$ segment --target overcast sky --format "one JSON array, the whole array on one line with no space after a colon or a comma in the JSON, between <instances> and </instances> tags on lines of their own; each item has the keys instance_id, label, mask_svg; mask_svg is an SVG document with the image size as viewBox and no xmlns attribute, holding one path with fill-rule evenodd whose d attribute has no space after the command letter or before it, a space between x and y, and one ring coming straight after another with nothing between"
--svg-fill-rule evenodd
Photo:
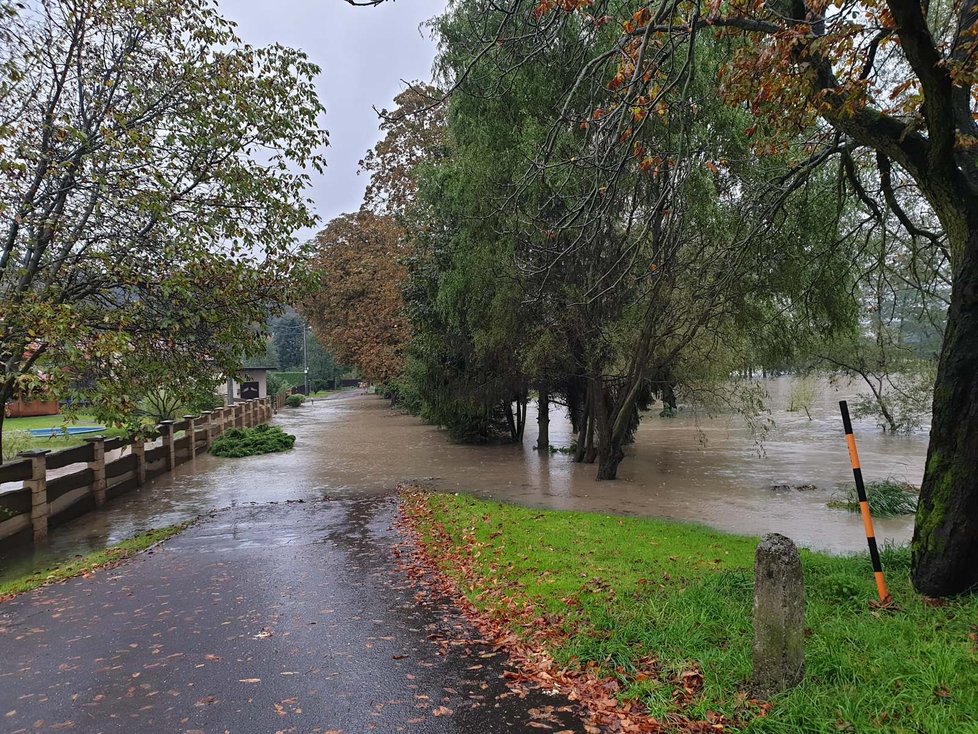
<instances>
[{"instance_id":1,"label":"overcast sky","mask_svg":"<svg viewBox=\"0 0 978 734\"><path fill-rule=\"evenodd\" d=\"M256 46L276 43L303 49L322 70L318 83L319 94L326 108L325 125L330 134L330 144L326 151L327 169L323 176L314 173L312 195L322 224L339 214L358 210L367 180L357 174L358 162L379 138L377 115L372 108L390 107L393 98L405 87L401 80L430 79L435 47L426 28L419 32L419 24L444 10L446 0L402 0L377 7L352 7L342 0L220 0L219 8L222 15L238 23L238 31L243 40Z\"/></svg>"}]
</instances>

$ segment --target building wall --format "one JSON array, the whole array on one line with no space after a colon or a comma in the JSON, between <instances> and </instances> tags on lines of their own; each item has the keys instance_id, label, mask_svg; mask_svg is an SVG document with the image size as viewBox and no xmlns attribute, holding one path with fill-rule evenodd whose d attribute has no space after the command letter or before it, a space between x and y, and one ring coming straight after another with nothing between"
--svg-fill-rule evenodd
<instances>
[{"instance_id":1,"label":"building wall","mask_svg":"<svg viewBox=\"0 0 978 734\"><path fill-rule=\"evenodd\" d=\"M259 393L258 397L263 398L267 396L267 370L263 369L252 369L242 371L232 379L228 380L226 384L218 389L218 394L225 399L228 403L240 400L240 391L242 382L258 382ZM230 394L232 399L228 400Z\"/></svg>"}]
</instances>

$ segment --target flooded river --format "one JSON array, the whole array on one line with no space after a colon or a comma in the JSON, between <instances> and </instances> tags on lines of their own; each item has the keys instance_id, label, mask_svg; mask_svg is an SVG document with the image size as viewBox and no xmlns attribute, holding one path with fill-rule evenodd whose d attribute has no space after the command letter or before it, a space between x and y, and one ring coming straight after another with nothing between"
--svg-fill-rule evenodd
<instances>
[{"instance_id":1,"label":"flooded river","mask_svg":"<svg viewBox=\"0 0 978 734\"><path fill-rule=\"evenodd\" d=\"M179 522L217 508L241 504L388 491L400 482L417 480L439 491L461 491L532 506L671 518L702 523L724 531L752 534L780 531L804 546L835 552L863 551L865 544L860 517L825 505L851 475L836 401L855 397L855 389L826 386L810 414L784 411L789 379L768 381L774 425L760 450L741 418L732 415L713 419L685 413L663 419L652 413L643 422L614 483L594 481L595 465L575 465L567 454L540 455L534 450L536 427L531 407L524 446L468 446L451 443L444 432L390 409L385 400L372 395L348 394L283 411L274 422L297 436L296 448L289 453L239 459L222 459L204 455L89 514L53 531L48 545L34 553L0 554L0 578L72 554L100 548L145 529ZM866 479L892 477L920 484L926 452L926 432L911 436L885 436L868 420L854 424ZM906 543L912 531L912 517L877 520L877 537ZM550 443L567 447L573 439L565 416L552 416ZM777 484L816 485L814 491L771 490Z\"/></svg>"}]
</instances>

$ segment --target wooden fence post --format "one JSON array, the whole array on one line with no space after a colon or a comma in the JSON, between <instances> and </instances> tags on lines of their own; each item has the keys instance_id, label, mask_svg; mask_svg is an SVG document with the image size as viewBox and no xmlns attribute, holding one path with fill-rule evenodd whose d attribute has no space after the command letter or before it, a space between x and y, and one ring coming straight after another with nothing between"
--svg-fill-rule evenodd
<instances>
[{"instance_id":1,"label":"wooden fence post","mask_svg":"<svg viewBox=\"0 0 978 734\"><path fill-rule=\"evenodd\" d=\"M50 450L37 450L18 453L17 455L31 459L32 478L24 481L23 486L31 492L31 522L34 542L36 543L46 540L48 533L48 524L49 506L47 501L46 478L46 456Z\"/></svg>"},{"instance_id":2,"label":"wooden fence post","mask_svg":"<svg viewBox=\"0 0 978 734\"><path fill-rule=\"evenodd\" d=\"M159 427L161 435L166 452L165 456L166 462L166 466L168 470L173 470L176 464L175 457L174 435L173 428L174 421L170 420L165 420L160 422Z\"/></svg>"},{"instance_id":3,"label":"wooden fence post","mask_svg":"<svg viewBox=\"0 0 978 734\"><path fill-rule=\"evenodd\" d=\"M235 427L240 428L245 428L245 411L244 413L245 406L243 402L237 402L235 405Z\"/></svg>"},{"instance_id":4,"label":"wooden fence post","mask_svg":"<svg viewBox=\"0 0 978 734\"><path fill-rule=\"evenodd\" d=\"M83 439L91 445L93 454L91 459L86 466L92 471L93 476L91 485L96 507L101 507L105 504L106 498L106 478L104 448L105 436L96 436Z\"/></svg>"},{"instance_id":5,"label":"wooden fence post","mask_svg":"<svg viewBox=\"0 0 978 734\"><path fill-rule=\"evenodd\" d=\"M135 438L132 443L132 453L136 458L136 467L135 471L137 486L142 486L146 480L145 442L143 438Z\"/></svg>"},{"instance_id":6,"label":"wooden fence post","mask_svg":"<svg viewBox=\"0 0 978 734\"><path fill-rule=\"evenodd\" d=\"M186 431L189 438L189 459L192 460L196 458L196 424L195 422L196 416L192 415L185 415L184 418L188 424Z\"/></svg>"}]
</instances>

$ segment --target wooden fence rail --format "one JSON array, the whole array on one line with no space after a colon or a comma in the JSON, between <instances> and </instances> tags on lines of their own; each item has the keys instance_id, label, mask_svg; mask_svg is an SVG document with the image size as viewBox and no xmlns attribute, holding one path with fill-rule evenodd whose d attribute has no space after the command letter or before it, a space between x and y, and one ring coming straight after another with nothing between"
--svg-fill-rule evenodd
<instances>
[{"instance_id":1,"label":"wooden fence rail","mask_svg":"<svg viewBox=\"0 0 978 734\"><path fill-rule=\"evenodd\" d=\"M206 451L215 439L232 427L252 427L266 422L284 406L284 396L276 396L238 402L220 409L186 416L180 421L164 421L157 426L158 437L150 442L99 437L86 438L84 445L55 452L44 450L22 452L17 460L0 465L0 543L41 542L47 537L49 529L103 505L108 500L139 486ZM19 482L21 486L5 491L2 485ZM106 460L106 454L118 453L112 460Z\"/></svg>"}]
</instances>

